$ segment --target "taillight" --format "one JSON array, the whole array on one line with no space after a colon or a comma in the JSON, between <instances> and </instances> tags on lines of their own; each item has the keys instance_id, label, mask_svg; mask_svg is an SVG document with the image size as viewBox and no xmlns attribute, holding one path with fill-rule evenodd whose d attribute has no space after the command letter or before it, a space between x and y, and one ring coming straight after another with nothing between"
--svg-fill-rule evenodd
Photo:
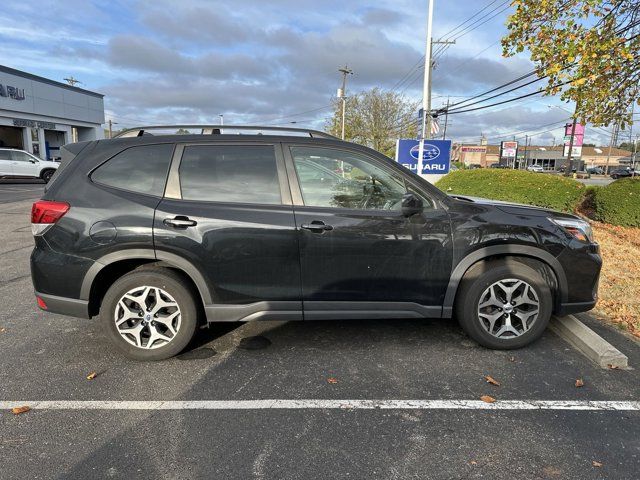
<instances>
[{"instance_id":1,"label":"taillight","mask_svg":"<svg viewBox=\"0 0 640 480\"><path fill-rule=\"evenodd\" d=\"M41 235L51 226L66 214L70 207L69 203L61 202L40 200L34 203L32 207L31 216L32 231L33 235Z\"/></svg>"}]
</instances>

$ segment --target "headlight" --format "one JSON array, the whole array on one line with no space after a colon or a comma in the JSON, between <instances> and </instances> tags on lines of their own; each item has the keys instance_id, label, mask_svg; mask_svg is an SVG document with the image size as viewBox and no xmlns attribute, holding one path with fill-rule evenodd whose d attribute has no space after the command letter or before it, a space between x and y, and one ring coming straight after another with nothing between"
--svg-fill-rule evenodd
<instances>
[{"instance_id":1,"label":"headlight","mask_svg":"<svg viewBox=\"0 0 640 480\"><path fill-rule=\"evenodd\" d=\"M593 243L593 234L592 229L589 223L585 221L577 219L557 218L549 218L550 221L563 228L567 232L577 239L587 243Z\"/></svg>"}]
</instances>

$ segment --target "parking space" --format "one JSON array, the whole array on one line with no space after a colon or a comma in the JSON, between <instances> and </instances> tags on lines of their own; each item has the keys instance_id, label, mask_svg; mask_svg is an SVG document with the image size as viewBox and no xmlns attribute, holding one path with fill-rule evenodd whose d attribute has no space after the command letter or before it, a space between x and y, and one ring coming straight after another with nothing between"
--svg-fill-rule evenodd
<instances>
[{"instance_id":1,"label":"parking space","mask_svg":"<svg viewBox=\"0 0 640 480\"><path fill-rule=\"evenodd\" d=\"M42 187L30 185L10 199L12 185L0 185L0 213L4 228L0 240L0 432L3 478L47 478L51 477L264 478L635 478L640 468L640 373L636 370L602 370L549 331L531 347L512 352L484 350L469 339L449 320L405 320L290 322L256 322L244 324L218 324L200 332L197 343L178 358L156 363L134 363L119 356L107 342L97 322L44 314L35 308L27 262L32 244L28 215L30 203L25 197L38 198ZM630 366L640 366L640 346L634 341L603 325L592 325L629 357ZM8 407L31 403L34 409L21 415L10 414ZM494 405L479 400L485 394L498 400ZM499 382L499 386L486 383L487 374ZM36 401L54 401L38 409ZM508 400L514 408L498 410ZM619 410L611 403L587 403L621 401ZM91 381L86 378L91 371L97 374ZM535 401L547 402L544 410ZM585 386L575 387L579 378Z\"/></svg>"}]
</instances>

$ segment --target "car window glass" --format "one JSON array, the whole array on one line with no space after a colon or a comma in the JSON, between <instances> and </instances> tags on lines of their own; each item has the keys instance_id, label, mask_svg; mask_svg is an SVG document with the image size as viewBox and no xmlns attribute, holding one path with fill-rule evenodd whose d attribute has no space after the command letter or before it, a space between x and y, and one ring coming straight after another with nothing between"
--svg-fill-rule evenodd
<instances>
[{"instance_id":1,"label":"car window glass","mask_svg":"<svg viewBox=\"0 0 640 480\"><path fill-rule=\"evenodd\" d=\"M12 160L17 161L26 162L30 161L35 160L35 159L24 152L18 151L12 151Z\"/></svg>"},{"instance_id":2,"label":"car window glass","mask_svg":"<svg viewBox=\"0 0 640 480\"><path fill-rule=\"evenodd\" d=\"M11 152L8 150L0 150L0 160L11 160Z\"/></svg>"},{"instance_id":3,"label":"car window glass","mask_svg":"<svg viewBox=\"0 0 640 480\"><path fill-rule=\"evenodd\" d=\"M185 147L179 170L182 198L186 200L265 204L281 204L281 195L274 147L269 145L200 145Z\"/></svg>"},{"instance_id":4,"label":"car window glass","mask_svg":"<svg viewBox=\"0 0 640 480\"><path fill-rule=\"evenodd\" d=\"M406 190L402 177L381 168L366 157L349 151L316 147L292 147L291 150L304 202L308 206L378 210L400 210L402 197Z\"/></svg>"},{"instance_id":5,"label":"car window glass","mask_svg":"<svg viewBox=\"0 0 640 480\"><path fill-rule=\"evenodd\" d=\"M168 169L170 163L174 144L157 144L132 147L125 150L110 159L99 167L92 173L91 178L94 182L135 192L158 196L163 195Z\"/></svg>"}]
</instances>

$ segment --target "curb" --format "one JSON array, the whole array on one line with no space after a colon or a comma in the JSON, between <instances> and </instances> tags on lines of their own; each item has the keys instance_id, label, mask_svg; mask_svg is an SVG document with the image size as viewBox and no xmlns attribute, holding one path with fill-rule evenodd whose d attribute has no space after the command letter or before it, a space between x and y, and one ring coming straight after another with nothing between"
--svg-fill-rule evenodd
<instances>
[{"instance_id":1,"label":"curb","mask_svg":"<svg viewBox=\"0 0 640 480\"><path fill-rule=\"evenodd\" d=\"M570 315L563 317L553 317L549 327L552 331L565 340L587 357L603 368L628 368L628 358L613 346L579 320L574 315Z\"/></svg>"}]
</instances>

